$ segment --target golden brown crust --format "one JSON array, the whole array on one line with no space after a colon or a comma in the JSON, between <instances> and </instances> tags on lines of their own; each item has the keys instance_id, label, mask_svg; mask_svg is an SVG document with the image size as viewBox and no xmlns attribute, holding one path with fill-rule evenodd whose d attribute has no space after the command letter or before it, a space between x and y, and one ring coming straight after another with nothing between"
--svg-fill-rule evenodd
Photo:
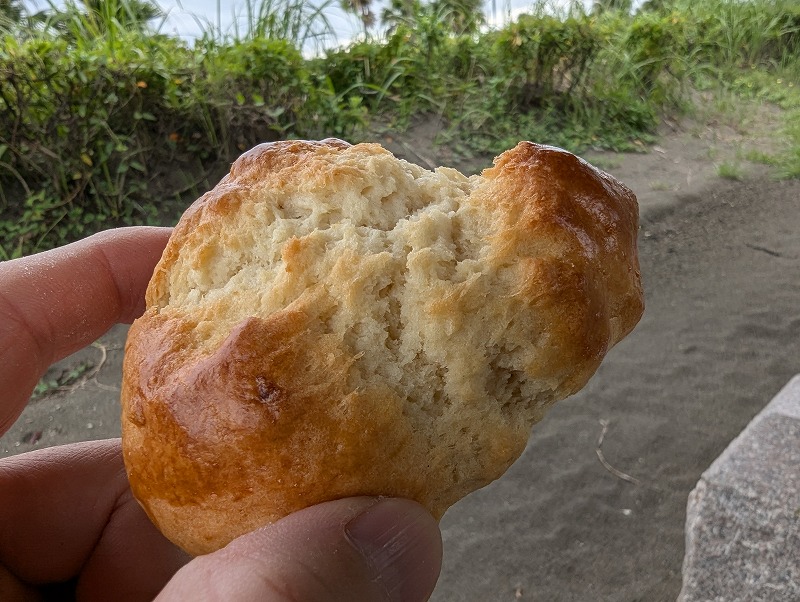
<instances>
[{"instance_id":1,"label":"golden brown crust","mask_svg":"<svg viewBox=\"0 0 800 602\"><path fill-rule=\"evenodd\" d=\"M176 228L148 289L146 314L132 325L126 349L122 395L124 456L134 494L162 532L193 555L217 549L236 536L317 502L353 495L389 495L417 499L437 517L461 497L500 476L523 450L532 425L552 403L582 388L608 350L634 327L643 309L636 251L638 205L628 188L567 152L526 142L500 156L493 167L470 179L448 170L431 173L398 160L380 147L329 140L320 142L292 141L259 146L236 160L227 178L188 209Z\"/></svg>"},{"instance_id":2,"label":"golden brown crust","mask_svg":"<svg viewBox=\"0 0 800 602\"><path fill-rule=\"evenodd\" d=\"M559 342L546 364L550 372L556 365L573 374L565 383L567 396L583 387L609 349L631 331L644 311L636 247L638 228L638 204L632 192L618 181L572 154L557 148L522 142L516 148L500 156L493 167L484 171L483 176L493 184L487 189L505 208L506 221L496 234L494 262L517 262L519 273L515 280L520 283L519 298L535 301L538 310L547 313L551 337Z\"/></svg>"}]
</instances>

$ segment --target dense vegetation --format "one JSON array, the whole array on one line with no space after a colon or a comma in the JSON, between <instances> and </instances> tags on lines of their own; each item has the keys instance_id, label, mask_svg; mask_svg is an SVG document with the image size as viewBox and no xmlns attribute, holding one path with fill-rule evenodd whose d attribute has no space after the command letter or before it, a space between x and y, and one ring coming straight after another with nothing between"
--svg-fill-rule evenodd
<instances>
[{"instance_id":1,"label":"dense vegetation","mask_svg":"<svg viewBox=\"0 0 800 602\"><path fill-rule=\"evenodd\" d=\"M451 125L447 135L477 151L498 152L527 137L579 151L589 147L632 149L651 140L664 114L690 110L693 90L719 90L778 103L787 111L787 153L768 158L784 176L800 176L800 5L794 0L651 0L632 15L626 2L605 0L589 12L577 7L559 13L542 5L498 30L486 27L475 0L392 0L378 20L365 0L342 2L363 20L365 37L343 48L323 48L331 33L324 9L302 0L248 1L246 26L224 33L209 25L204 36L191 44L158 32L158 8L142 0L86 0L34 15L25 13L20 2L0 1L0 259L60 244L110 224L155 221L157 202L197 191L208 172L259 141L289 137L364 137L375 120L401 128L415 116L434 113Z\"/></svg>"}]
</instances>

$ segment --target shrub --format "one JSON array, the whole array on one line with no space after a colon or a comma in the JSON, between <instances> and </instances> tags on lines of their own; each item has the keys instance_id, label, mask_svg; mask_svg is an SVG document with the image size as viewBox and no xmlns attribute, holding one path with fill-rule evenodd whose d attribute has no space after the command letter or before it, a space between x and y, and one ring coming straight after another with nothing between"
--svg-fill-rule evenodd
<instances>
[{"instance_id":1,"label":"shrub","mask_svg":"<svg viewBox=\"0 0 800 602\"><path fill-rule=\"evenodd\" d=\"M148 173L147 160L154 142L156 115L170 114L160 103L153 103L144 78L154 81L153 72L158 72L159 53L146 53L114 60L102 52L70 50L64 39L36 37L22 41L9 39L0 53L0 145L5 150L0 167L0 184L24 194L21 206L13 203L9 194L3 194L3 219L0 223L6 254L29 250L81 235L93 225L111 220L129 220L140 207L135 200L145 187L142 179L131 175ZM138 131L147 131L147 136L138 135Z\"/></svg>"},{"instance_id":2,"label":"shrub","mask_svg":"<svg viewBox=\"0 0 800 602\"><path fill-rule=\"evenodd\" d=\"M523 109L568 103L569 99L583 91L589 73L604 41L595 20L585 14L578 16L570 16L563 20L550 15L521 15L518 20L500 32L494 43L494 57L498 70L497 75L508 83L508 99L511 105Z\"/></svg>"}]
</instances>

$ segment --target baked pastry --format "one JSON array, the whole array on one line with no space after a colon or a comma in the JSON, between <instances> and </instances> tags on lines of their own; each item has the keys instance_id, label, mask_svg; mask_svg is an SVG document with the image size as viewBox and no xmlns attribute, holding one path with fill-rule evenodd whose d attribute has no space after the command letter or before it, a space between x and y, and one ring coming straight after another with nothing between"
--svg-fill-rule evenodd
<instances>
[{"instance_id":1,"label":"baked pastry","mask_svg":"<svg viewBox=\"0 0 800 602\"><path fill-rule=\"evenodd\" d=\"M131 326L126 348L122 394L123 451L133 493L163 534L193 555L220 549L235 537L309 505L346 496L378 495L414 498L439 518L456 500L500 477L524 449L532 426L552 403L579 390L594 373L607 351L633 328L644 311L636 248L638 207L634 194L618 181L564 150L523 142L500 156L479 176L466 177L448 167L430 171L401 160L374 143L354 145L331 139L319 142L289 141L259 145L239 158L223 180L188 209L174 231L148 288L146 313Z\"/></svg>"}]
</instances>

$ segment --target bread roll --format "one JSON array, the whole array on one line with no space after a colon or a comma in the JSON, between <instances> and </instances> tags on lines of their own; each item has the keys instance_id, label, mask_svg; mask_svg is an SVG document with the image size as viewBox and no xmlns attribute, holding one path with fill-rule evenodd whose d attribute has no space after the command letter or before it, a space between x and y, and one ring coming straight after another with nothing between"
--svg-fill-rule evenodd
<instances>
[{"instance_id":1,"label":"bread roll","mask_svg":"<svg viewBox=\"0 0 800 602\"><path fill-rule=\"evenodd\" d=\"M397 158L377 144L350 144L331 139L319 142L289 141L259 145L239 158L223 180L188 209L174 231L147 291L147 311L131 327L126 347L122 396L123 450L133 492L161 532L195 556L215 550L240 535L310 505L347 496L398 496L417 500L438 518L458 499L500 477L524 449L532 426L554 402L578 391L594 373L607 351L633 328L644 310L636 247L638 207L634 194L618 181L564 150L524 142L496 158L494 166L471 178L444 167L431 172Z\"/></svg>"}]
</instances>

